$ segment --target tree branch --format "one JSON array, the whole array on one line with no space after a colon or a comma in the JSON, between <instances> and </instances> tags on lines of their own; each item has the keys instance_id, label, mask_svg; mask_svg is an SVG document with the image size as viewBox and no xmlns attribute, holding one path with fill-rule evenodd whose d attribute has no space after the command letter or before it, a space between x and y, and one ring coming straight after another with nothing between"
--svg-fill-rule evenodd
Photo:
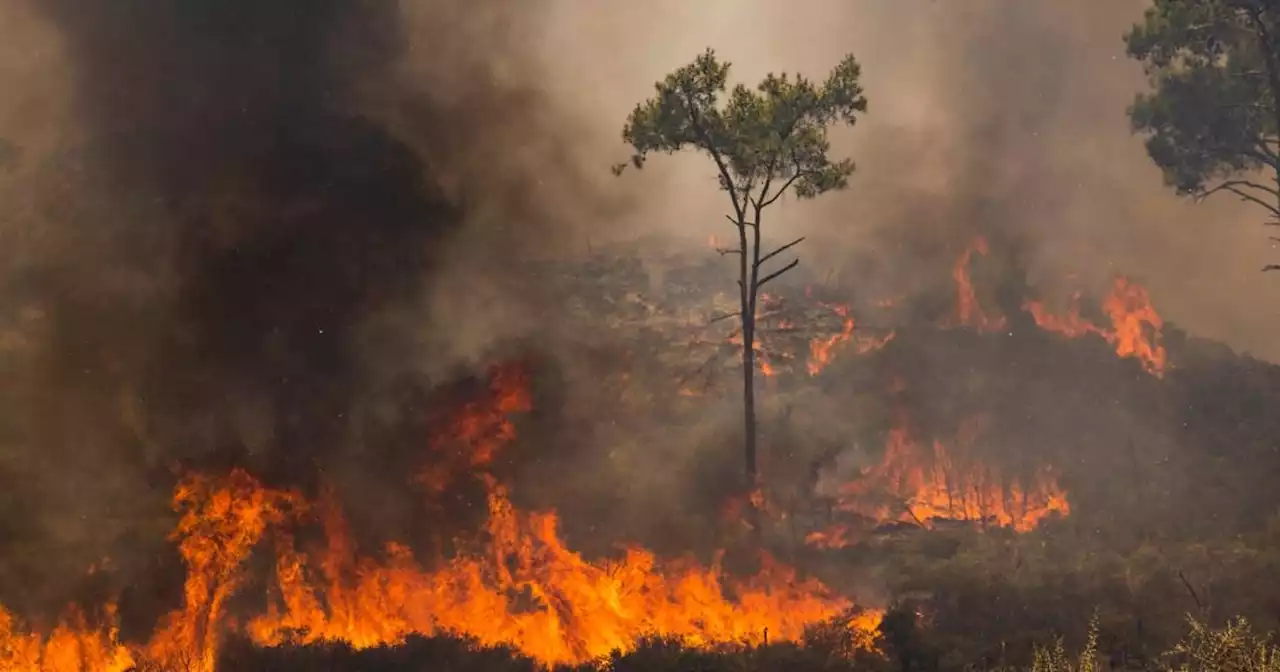
<instances>
[{"instance_id":1,"label":"tree branch","mask_svg":"<svg viewBox=\"0 0 1280 672\"><path fill-rule=\"evenodd\" d=\"M1262 39L1258 41L1264 57L1263 62L1267 76L1271 97L1273 128L1280 128L1280 67L1275 49L1273 36L1262 16L1263 9L1255 6L1250 6L1247 12L1259 35ZM1270 164L1276 172L1278 185L1280 185L1280 164L1274 163ZM1275 206L1266 208L1280 219L1280 210ZM1246 200L1262 204L1258 199L1246 198L1242 195Z\"/></svg>"},{"instance_id":2,"label":"tree branch","mask_svg":"<svg viewBox=\"0 0 1280 672\"><path fill-rule=\"evenodd\" d=\"M1203 200L1220 191L1229 191L1245 201L1251 202L1264 208L1280 219L1280 207L1267 202L1252 194L1245 192L1241 188L1252 188L1280 198L1280 191L1251 182L1243 180L1229 180L1199 195L1198 200Z\"/></svg>"},{"instance_id":3,"label":"tree branch","mask_svg":"<svg viewBox=\"0 0 1280 672\"><path fill-rule=\"evenodd\" d=\"M776 278L786 272L796 267L800 263L798 258L791 262L791 263L775 272L768 275L759 281L756 285L757 290L762 287L768 282Z\"/></svg>"},{"instance_id":4,"label":"tree branch","mask_svg":"<svg viewBox=\"0 0 1280 672\"><path fill-rule=\"evenodd\" d=\"M799 161L794 158L794 153L792 158L795 169L795 172L772 197L765 201L761 207L767 207L771 205L784 195L796 181L811 174L813 171L801 171Z\"/></svg>"},{"instance_id":5,"label":"tree branch","mask_svg":"<svg viewBox=\"0 0 1280 672\"><path fill-rule=\"evenodd\" d=\"M762 264L777 255L807 239L803 236L767 254L759 260L758 264Z\"/></svg>"},{"instance_id":6,"label":"tree branch","mask_svg":"<svg viewBox=\"0 0 1280 672\"><path fill-rule=\"evenodd\" d=\"M714 250L721 255L737 254L741 254L744 252L739 249L717 248Z\"/></svg>"},{"instance_id":7,"label":"tree branch","mask_svg":"<svg viewBox=\"0 0 1280 672\"><path fill-rule=\"evenodd\" d=\"M770 206L774 203L800 178L808 175L808 171L798 171L790 177L775 194L763 203L762 208Z\"/></svg>"},{"instance_id":8,"label":"tree branch","mask_svg":"<svg viewBox=\"0 0 1280 672\"><path fill-rule=\"evenodd\" d=\"M1198 607L1202 610L1205 608L1201 601L1199 596L1181 570L1179 568L1177 574L1186 589Z\"/></svg>"},{"instance_id":9,"label":"tree branch","mask_svg":"<svg viewBox=\"0 0 1280 672\"><path fill-rule=\"evenodd\" d=\"M683 97L681 101L694 129L702 139L716 164L726 189L729 193L739 220L745 219L744 214L745 203L740 204L735 184L730 176L727 166L713 142L709 132L706 128L691 101L692 96L686 87L682 87Z\"/></svg>"},{"instance_id":10,"label":"tree branch","mask_svg":"<svg viewBox=\"0 0 1280 672\"><path fill-rule=\"evenodd\" d=\"M1264 136L1259 138L1256 147L1256 151L1246 152L1251 156L1260 161L1274 168L1280 166L1280 156L1270 147L1268 143L1276 143L1276 140Z\"/></svg>"},{"instance_id":11,"label":"tree branch","mask_svg":"<svg viewBox=\"0 0 1280 672\"><path fill-rule=\"evenodd\" d=\"M767 171L767 178L761 190L760 197L754 201L756 220L759 221L760 212L765 208L773 204L791 185L797 177L793 176L785 183L773 197L769 197L769 191L781 152L782 146L790 139L796 128L802 115L798 115L790 121L785 131L779 134L779 151L771 156ZM791 152L791 158L795 162L794 147ZM797 174L799 170L798 160L796 161Z\"/></svg>"},{"instance_id":12,"label":"tree branch","mask_svg":"<svg viewBox=\"0 0 1280 672\"><path fill-rule=\"evenodd\" d=\"M732 312L712 317L709 322L709 324L713 324L719 321L740 315L740 311L734 311Z\"/></svg>"},{"instance_id":13,"label":"tree branch","mask_svg":"<svg viewBox=\"0 0 1280 672\"><path fill-rule=\"evenodd\" d=\"M771 157L766 170L766 175L764 183L761 188L759 198L749 196L749 200L752 204L754 209L755 221L759 221L761 212L768 204L762 204L761 200L767 197L770 187L772 183L776 166L777 154Z\"/></svg>"},{"instance_id":14,"label":"tree branch","mask_svg":"<svg viewBox=\"0 0 1280 672\"><path fill-rule=\"evenodd\" d=\"M1273 196L1280 196L1280 190L1250 181L1246 180L1228 180L1205 193L1207 195L1219 190L1228 190L1239 187L1258 190Z\"/></svg>"}]
</instances>

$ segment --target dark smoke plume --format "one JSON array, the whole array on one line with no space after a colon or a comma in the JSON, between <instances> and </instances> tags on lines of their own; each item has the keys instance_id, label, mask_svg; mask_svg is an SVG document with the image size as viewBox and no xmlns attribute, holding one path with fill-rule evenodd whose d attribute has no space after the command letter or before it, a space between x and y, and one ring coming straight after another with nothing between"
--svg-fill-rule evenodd
<instances>
[{"instance_id":1,"label":"dark smoke plume","mask_svg":"<svg viewBox=\"0 0 1280 672\"><path fill-rule=\"evenodd\" d=\"M119 1L53 0L31 5L56 36L70 76L71 128L46 157L27 169L42 236L9 253L6 291L15 304L29 306L27 327L37 344L23 366L11 438L21 456L7 476L30 487L11 498L31 511L29 525L11 537L33 557L10 556L0 581L0 601L18 608L56 604L63 596L32 595L26 586L57 586L105 554L119 566L139 563L137 550L161 544L165 501L177 470L242 466L270 481L313 488L326 468L338 484L370 491L393 468L395 486L406 480L396 452L421 451L424 390L434 383L411 372L448 367L417 348L372 352L367 324L419 310L446 264L461 288L480 287L486 272L546 224L555 187L575 180L567 154L554 152L556 113L542 95L520 83L535 78L520 38L536 8L493 2L400 3L358 0L297 3L238 0ZM512 227L499 237L461 231L497 221ZM412 326L420 332L452 332L425 313ZM4 152L6 164L23 160L16 149ZM126 582L142 567L122 567ZM399 381L382 375L400 369Z\"/></svg>"}]
</instances>

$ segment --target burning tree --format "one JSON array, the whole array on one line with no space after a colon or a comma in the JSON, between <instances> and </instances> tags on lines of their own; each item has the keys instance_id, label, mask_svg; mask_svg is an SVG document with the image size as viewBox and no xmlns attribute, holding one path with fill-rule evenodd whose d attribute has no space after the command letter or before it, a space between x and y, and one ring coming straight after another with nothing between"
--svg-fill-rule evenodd
<instances>
[{"instance_id":1,"label":"burning tree","mask_svg":"<svg viewBox=\"0 0 1280 672\"><path fill-rule=\"evenodd\" d=\"M635 150L630 163L639 170L653 151L671 154L690 148L708 155L716 165L720 190L727 192L733 211L726 216L738 232L738 247L719 250L721 254L738 256L739 318L741 323L746 475L749 488L758 488L754 385L756 308L760 289L800 263L798 258L773 271L764 270L766 264L802 241L803 236L763 254L761 248L762 213L789 191L802 200L845 187L855 165L849 159L831 161L826 130L837 121L853 125L857 114L867 109L859 79L861 67L852 55L846 56L820 86L801 76L768 74L754 90L740 84L732 89L725 104L719 102L726 89L730 63L719 61L711 48L655 85L656 95L636 106L624 126L623 137ZM753 509L753 528L759 529L758 512ZM624 171L626 163L614 167L616 175Z\"/></svg>"},{"instance_id":2,"label":"burning tree","mask_svg":"<svg viewBox=\"0 0 1280 672\"><path fill-rule=\"evenodd\" d=\"M1228 192L1269 212L1269 225L1280 225L1280 16L1270 0L1156 0L1143 19L1125 37L1129 55L1142 62L1152 82L1153 92L1139 95L1129 112L1135 130L1147 135L1148 154L1164 172L1166 181L1180 193L1202 199L1219 192ZM1263 270L1280 270L1280 265L1270 263Z\"/></svg>"}]
</instances>

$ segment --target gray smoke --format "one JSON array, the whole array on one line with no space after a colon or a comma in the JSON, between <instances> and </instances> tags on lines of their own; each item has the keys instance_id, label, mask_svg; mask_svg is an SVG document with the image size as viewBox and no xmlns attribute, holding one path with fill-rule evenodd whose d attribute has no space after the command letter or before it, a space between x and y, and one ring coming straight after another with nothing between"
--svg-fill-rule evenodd
<instances>
[{"instance_id":1,"label":"gray smoke","mask_svg":"<svg viewBox=\"0 0 1280 672\"><path fill-rule=\"evenodd\" d=\"M489 293L491 315L507 314L508 332L525 332L512 307L538 305L537 288L500 269L568 220L567 194L591 212L593 187L573 162L570 117L535 86L542 78L527 37L539 27L537 3L465 2L401 3L328 0L306 4L211 0L173 2L60 0L5 4L3 71L8 94L0 135L5 138L3 260L5 394L4 475L13 544L0 573L0 601L20 608L65 603L66 579L108 555L127 584L163 540L166 502L176 470L245 467L271 482L312 487L327 469L342 486L368 491L391 469L397 486L404 482L403 455L422 452L423 391L454 375L461 355L478 356L502 332L457 322ZM433 298L468 294L466 306L441 305ZM387 323L411 326L388 337Z\"/></svg>"}]
</instances>

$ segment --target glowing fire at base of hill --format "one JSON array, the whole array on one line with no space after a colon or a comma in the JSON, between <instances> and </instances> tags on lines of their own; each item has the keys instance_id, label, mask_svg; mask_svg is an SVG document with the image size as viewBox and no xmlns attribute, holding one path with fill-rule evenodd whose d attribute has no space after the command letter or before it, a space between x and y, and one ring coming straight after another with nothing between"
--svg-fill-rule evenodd
<instances>
[{"instance_id":1,"label":"glowing fire at base of hill","mask_svg":"<svg viewBox=\"0 0 1280 672\"><path fill-rule=\"evenodd\" d=\"M744 640L759 642L766 636L788 640L800 637L807 625L846 613L853 604L831 594L815 580L799 581L793 571L766 558L761 574L744 582L723 581L719 567L703 567L691 561L661 562L644 549L631 548L615 563L592 563L565 547L557 532L557 517L550 512L523 516L514 510L501 487L490 481L488 544L460 555L438 570L423 569L403 546L389 546L385 563L355 557L340 518L327 520L329 547L317 560L287 548L280 552L278 570L280 605L247 626L255 642L269 646L287 642L346 641L359 648L401 641L408 634L463 632L486 644L508 643L544 663L583 662L626 647L645 633L680 635L696 646ZM875 615L864 615L850 627L874 626ZM736 598L726 599L726 589Z\"/></svg>"},{"instance_id":2,"label":"glowing fire at base of hill","mask_svg":"<svg viewBox=\"0 0 1280 672\"><path fill-rule=\"evenodd\" d=\"M510 644L545 664L583 662L629 646L644 634L678 635L694 645L798 639L809 624L842 618L867 649L872 647L881 612L855 609L853 603L767 557L759 574L744 580L726 579L717 562L708 567L691 560L661 561L644 549L631 547L616 561L592 562L567 548L559 534L555 512L523 514L514 509L503 486L487 474L489 520L483 532L450 561L423 567L406 544L389 543L381 559L358 556L341 511L331 496L314 505L295 492L268 489L240 470L224 478L190 477L178 486L173 503L182 516L173 534L187 567L183 606L164 617L148 643L120 643L112 607L94 624L75 611L47 636L27 631L11 613L0 607L0 669L9 672L124 672L140 663L193 672L213 672L224 635L239 630L261 645L341 640L357 648L399 643L412 634L459 633L487 644ZM508 370L495 373L486 399L468 404L449 426L458 442L471 446L471 464L487 464L494 452L515 435L508 414L528 410L527 378ZM277 541L276 576L269 610L240 628L226 611L227 600L241 587L246 559L269 531ZM317 552L302 551L288 532L317 515L326 533L326 546ZM427 479L429 491L449 484Z\"/></svg>"},{"instance_id":3,"label":"glowing fire at base of hill","mask_svg":"<svg viewBox=\"0 0 1280 672\"><path fill-rule=\"evenodd\" d=\"M107 625L99 627L90 624L82 613L74 611L46 637L23 630L16 617L0 606L0 669L11 672L125 672L135 666L133 652L119 642L115 625L113 608L106 609L105 618Z\"/></svg>"},{"instance_id":4,"label":"glowing fire at base of hill","mask_svg":"<svg viewBox=\"0 0 1280 672\"><path fill-rule=\"evenodd\" d=\"M1041 468L1026 488L1020 479L1004 477L996 468L971 458L969 448L981 429L981 422L973 421L963 427L953 449L936 440L928 451L912 439L902 417L898 426L890 430L882 459L875 465L863 470L858 479L841 486L837 503L838 510L881 524L900 521L930 527L938 520L966 521L1023 532L1030 531L1051 515L1066 516L1071 512L1066 492L1060 487L1049 467ZM848 525L837 526L812 533L805 540L810 546L839 549L857 542L857 533Z\"/></svg>"}]
</instances>

